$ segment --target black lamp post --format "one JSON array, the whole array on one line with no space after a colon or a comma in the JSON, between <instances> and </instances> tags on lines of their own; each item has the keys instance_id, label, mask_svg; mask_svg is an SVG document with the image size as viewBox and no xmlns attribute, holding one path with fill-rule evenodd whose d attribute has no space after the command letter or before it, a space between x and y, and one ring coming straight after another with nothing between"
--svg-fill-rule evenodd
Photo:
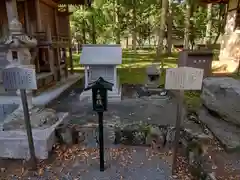
<instances>
[{"instance_id":1,"label":"black lamp post","mask_svg":"<svg viewBox=\"0 0 240 180\"><path fill-rule=\"evenodd\" d=\"M103 112L106 111L107 111L107 103L108 105L107 92L108 90L112 91L113 84L104 80L101 76L99 79L92 83L88 85L88 87L83 90L86 91L92 89L92 98L93 110L97 112L98 113L99 129L99 146L100 164L100 171L104 171L104 147L103 128Z\"/></svg>"}]
</instances>

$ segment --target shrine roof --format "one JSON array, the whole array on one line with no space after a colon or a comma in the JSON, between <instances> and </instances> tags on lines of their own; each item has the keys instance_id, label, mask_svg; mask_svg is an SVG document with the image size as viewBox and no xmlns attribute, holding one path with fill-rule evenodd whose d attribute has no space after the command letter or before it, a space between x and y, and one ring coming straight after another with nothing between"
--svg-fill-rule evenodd
<instances>
[{"instance_id":1,"label":"shrine roof","mask_svg":"<svg viewBox=\"0 0 240 180\"><path fill-rule=\"evenodd\" d=\"M91 4L93 0L55 0L53 1L59 4L75 5L82 5L87 3L88 5L92 5Z\"/></svg>"},{"instance_id":2,"label":"shrine roof","mask_svg":"<svg viewBox=\"0 0 240 180\"><path fill-rule=\"evenodd\" d=\"M205 4L211 3L216 4L222 4L220 3L225 4L226 4L230 1L228 0L198 0L202 3L206 3Z\"/></svg>"},{"instance_id":3,"label":"shrine roof","mask_svg":"<svg viewBox=\"0 0 240 180\"><path fill-rule=\"evenodd\" d=\"M122 63L122 52L121 45L82 45L82 53L80 57L80 64L87 65L117 65Z\"/></svg>"}]
</instances>

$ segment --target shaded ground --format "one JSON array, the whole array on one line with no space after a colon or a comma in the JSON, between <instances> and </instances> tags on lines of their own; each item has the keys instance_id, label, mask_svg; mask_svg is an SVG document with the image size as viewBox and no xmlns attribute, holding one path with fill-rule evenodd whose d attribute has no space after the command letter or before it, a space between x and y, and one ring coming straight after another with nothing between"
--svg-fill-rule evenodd
<instances>
[{"instance_id":1,"label":"shaded ground","mask_svg":"<svg viewBox=\"0 0 240 180\"><path fill-rule=\"evenodd\" d=\"M148 179L152 180L152 177L157 180L171 180L171 168L167 162L170 162L171 156L166 160L161 159L168 156L159 153L155 154L150 153L151 150L145 147L140 148L134 147L125 147L113 145L113 138L111 138L113 131L112 127L116 124L125 124L144 121L159 124L174 124L176 116L174 112L176 108L174 101L174 99L164 100L149 100L149 97L136 98L136 88L132 88L129 86L123 91L124 97L121 103L117 103L109 104L109 109L104 115L104 122L105 126L104 130L105 134L106 162L111 165L104 173L99 173L97 145L96 140L97 128L97 118L96 113L92 111L92 105L88 103L79 101L79 96L82 90L81 87L81 82L78 82L70 91L66 92L58 99L48 106L55 109L58 111L68 112L70 113L69 120L74 124L82 125L82 131L87 134L85 143L80 144L80 145L62 150L56 149L55 154L52 158L53 160L47 163L34 174L30 173L26 170L21 170L21 163L16 166L15 170L18 170L17 174L22 177L19 179L27 179L27 177L31 177L31 179L73 179L94 180L92 179L101 180L138 179L143 180ZM6 170L14 174L14 171ZM9 175L6 171L5 175Z\"/></svg>"}]
</instances>

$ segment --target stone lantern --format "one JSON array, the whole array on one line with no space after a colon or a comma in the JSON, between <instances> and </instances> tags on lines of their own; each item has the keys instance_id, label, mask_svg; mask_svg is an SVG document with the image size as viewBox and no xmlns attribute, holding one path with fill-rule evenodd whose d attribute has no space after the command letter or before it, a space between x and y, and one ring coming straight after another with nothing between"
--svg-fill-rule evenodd
<instances>
[{"instance_id":1,"label":"stone lantern","mask_svg":"<svg viewBox=\"0 0 240 180\"><path fill-rule=\"evenodd\" d=\"M10 35L9 36L5 43L5 45L8 49L7 55L7 59L10 63L5 67L20 67L35 68L35 65L32 64L32 56L30 52L30 48L35 48L37 45L37 40L23 33L22 25L17 19L13 19L9 26ZM28 90L26 90L27 95L28 107L30 112L31 120L33 128L36 128L43 125L44 124L48 124L48 121L57 121L58 118L55 112L55 111L49 109L43 108L34 107L32 103L32 91ZM20 102L19 108L15 110L12 114L8 115L6 119L4 121L3 129L11 129L11 122L14 121L23 121L24 123L24 118L23 114L22 103ZM17 95L20 95L20 91L18 89L17 91ZM23 127L16 127L21 129Z\"/></svg>"},{"instance_id":2,"label":"stone lantern","mask_svg":"<svg viewBox=\"0 0 240 180\"><path fill-rule=\"evenodd\" d=\"M8 65L13 66L31 66L31 58L32 58L31 54L29 50L31 48L35 48L37 45L37 40L34 38L30 37L23 33L22 25L17 19L13 19L9 26L10 35L5 43L8 47L7 60L8 60L10 64Z\"/></svg>"},{"instance_id":3,"label":"stone lantern","mask_svg":"<svg viewBox=\"0 0 240 180\"><path fill-rule=\"evenodd\" d=\"M146 87L149 89L157 89L159 86L160 76L161 72L160 72L159 68L155 67L157 66L152 65L148 67L147 66L146 72L147 76L147 80Z\"/></svg>"},{"instance_id":4,"label":"stone lantern","mask_svg":"<svg viewBox=\"0 0 240 180\"><path fill-rule=\"evenodd\" d=\"M159 86L162 86L158 84L160 83L161 72L157 65L155 65L153 64L146 68L146 76L147 74L145 86L142 88L143 92L150 96L155 95L157 95L156 99L157 98L162 98L163 95L165 97L167 95L167 91Z\"/></svg>"}]
</instances>

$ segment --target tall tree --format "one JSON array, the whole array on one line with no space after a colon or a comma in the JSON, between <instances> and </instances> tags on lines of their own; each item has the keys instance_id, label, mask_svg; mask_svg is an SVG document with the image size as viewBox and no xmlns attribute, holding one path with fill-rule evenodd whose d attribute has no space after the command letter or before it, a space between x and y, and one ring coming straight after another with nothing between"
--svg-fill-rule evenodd
<instances>
[{"instance_id":1,"label":"tall tree","mask_svg":"<svg viewBox=\"0 0 240 180\"><path fill-rule=\"evenodd\" d=\"M163 42L165 35L165 31L166 19L166 15L168 4L168 0L162 0L161 3L162 1L161 8L161 17L159 29L158 34L158 43L156 55L156 59L159 60L163 50ZM162 57L161 60L161 69L163 73L164 65L164 61Z\"/></svg>"},{"instance_id":2,"label":"tall tree","mask_svg":"<svg viewBox=\"0 0 240 180\"><path fill-rule=\"evenodd\" d=\"M138 0L132 0L133 5L132 8L133 8L132 11L133 20L132 21L133 28L132 29L132 47L134 51L135 55L136 54L137 38L137 31L136 33L137 29L137 11L136 13L137 6L136 8L137 4L136 1Z\"/></svg>"},{"instance_id":3,"label":"tall tree","mask_svg":"<svg viewBox=\"0 0 240 180\"><path fill-rule=\"evenodd\" d=\"M212 5L213 4L209 3L207 9L207 21L206 32L205 43L207 44L211 44L212 32L211 34L212 28Z\"/></svg>"},{"instance_id":4,"label":"tall tree","mask_svg":"<svg viewBox=\"0 0 240 180\"><path fill-rule=\"evenodd\" d=\"M116 44L120 44L121 42L121 29L119 20L120 16L119 18L120 11L120 7L119 0L116 0L115 9L115 16L116 30L115 29L116 35Z\"/></svg>"},{"instance_id":5,"label":"tall tree","mask_svg":"<svg viewBox=\"0 0 240 180\"><path fill-rule=\"evenodd\" d=\"M168 55L171 55L172 51L172 29L173 21L172 6L172 0L168 0L169 2L168 9L167 28L167 51Z\"/></svg>"},{"instance_id":6,"label":"tall tree","mask_svg":"<svg viewBox=\"0 0 240 180\"><path fill-rule=\"evenodd\" d=\"M185 49L189 49L190 32L191 18L190 20L191 16L191 1L193 0L186 0L186 4L185 15L185 21L184 36L184 47Z\"/></svg>"}]
</instances>

